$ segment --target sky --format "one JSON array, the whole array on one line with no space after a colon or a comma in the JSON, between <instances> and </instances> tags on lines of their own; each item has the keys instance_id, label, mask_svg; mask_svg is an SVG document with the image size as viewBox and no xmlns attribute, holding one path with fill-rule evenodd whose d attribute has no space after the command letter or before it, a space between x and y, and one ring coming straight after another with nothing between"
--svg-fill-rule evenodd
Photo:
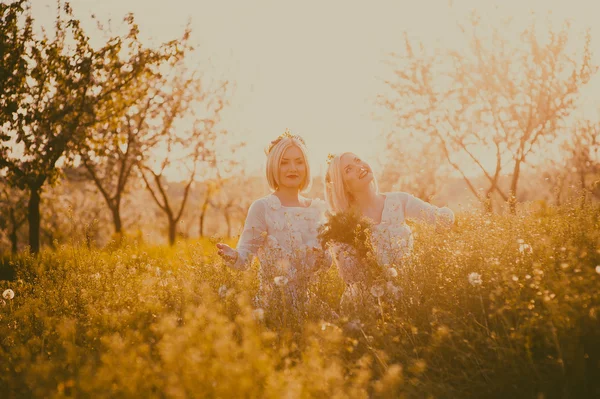
<instances>
[{"instance_id":1,"label":"sky","mask_svg":"<svg viewBox=\"0 0 600 399\"><path fill-rule=\"evenodd\" d=\"M594 26L600 6L594 6L595 1L573 0L520 0L488 1L484 0L370 1L308 0L304 1L258 0L251 1L209 0L71 0L71 6L89 32L94 30L94 22L88 17L94 13L96 20L117 26L127 12L133 12L140 27L141 35L147 42L157 44L180 36L187 23L191 23L193 41L199 43L198 66L205 68L207 76L235 81L235 91L230 100L230 105L223 113L223 126L231 132L233 139L246 141L247 145L239 156L250 173L261 170L264 164L264 147L287 128L306 139L314 171L321 174L328 153L353 151L378 166L385 145L380 136L389 130L389 123L375 116L385 113L375 102L384 87L382 81L391 73L385 62L391 52L401 50L403 32L407 31L409 37L440 46L455 45L459 36L455 25L474 9L492 21L505 16L515 17L517 21L526 21L531 11L544 15L551 10L550 18L555 20L570 19L578 31L592 26L593 48L597 58L600 53L600 28ZM51 24L55 15L55 0L32 0L34 17L43 24ZM597 99L600 87L597 76L585 95ZM600 104L595 100L585 104Z\"/></svg>"}]
</instances>

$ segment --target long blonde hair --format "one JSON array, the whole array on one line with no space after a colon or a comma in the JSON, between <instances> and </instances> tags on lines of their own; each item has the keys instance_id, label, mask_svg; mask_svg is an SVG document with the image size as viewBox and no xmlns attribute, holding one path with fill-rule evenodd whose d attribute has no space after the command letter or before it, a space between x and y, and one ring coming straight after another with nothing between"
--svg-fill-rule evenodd
<instances>
[{"instance_id":1,"label":"long blonde hair","mask_svg":"<svg viewBox=\"0 0 600 399\"><path fill-rule=\"evenodd\" d=\"M265 150L267 156L266 165L266 177L270 188L274 191L278 189L279 185L279 170L282 157L286 150L291 147L294 146L298 147L303 155L306 167L306 175L304 180L300 186L300 192L310 191L312 184L312 180L310 167L307 154L308 152L304 140L299 136L290 134L287 130L283 135L272 141L267 150Z\"/></svg>"},{"instance_id":2,"label":"long blonde hair","mask_svg":"<svg viewBox=\"0 0 600 399\"><path fill-rule=\"evenodd\" d=\"M353 199L351 193L349 192L343 179L343 175L341 157L350 152L346 152L335 155L330 154L328 157L328 165L325 177L325 199L330 209L334 212L343 212L348 210L353 204ZM376 178L374 176L372 183L376 192L378 192L378 186Z\"/></svg>"}]
</instances>

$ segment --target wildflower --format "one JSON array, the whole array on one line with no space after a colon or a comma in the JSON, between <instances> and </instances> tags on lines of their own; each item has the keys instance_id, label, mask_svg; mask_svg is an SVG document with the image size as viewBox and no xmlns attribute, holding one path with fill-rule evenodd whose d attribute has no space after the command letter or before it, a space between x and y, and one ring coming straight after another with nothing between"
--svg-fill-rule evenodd
<instances>
[{"instance_id":1,"label":"wildflower","mask_svg":"<svg viewBox=\"0 0 600 399\"><path fill-rule=\"evenodd\" d=\"M14 293L12 289L8 289L3 292L2 297L7 300L11 300L13 299L15 294Z\"/></svg>"},{"instance_id":2,"label":"wildflower","mask_svg":"<svg viewBox=\"0 0 600 399\"><path fill-rule=\"evenodd\" d=\"M482 281L481 276L479 273L473 272L469 274L468 279L470 284L474 286L477 286L482 284Z\"/></svg>"},{"instance_id":3,"label":"wildflower","mask_svg":"<svg viewBox=\"0 0 600 399\"><path fill-rule=\"evenodd\" d=\"M218 293L221 298L225 298L228 289L227 289L226 285L223 285L219 287Z\"/></svg>"},{"instance_id":4,"label":"wildflower","mask_svg":"<svg viewBox=\"0 0 600 399\"><path fill-rule=\"evenodd\" d=\"M371 289L370 291L373 296L377 298L381 297L384 293L384 289L383 286L379 285L374 285Z\"/></svg>"},{"instance_id":5,"label":"wildflower","mask_svg":"<svg viewBox=\"0 0 600 399\"><path fill-rule=\"evenodd\" d=\"M260 321L264 319L264 311L262 308L258 308L254 310L253 311L253 316L255 319Z\"/></svg>"},{"instance_id":6,"label":"wildflower","mask_svg":"<svg viewBox=\"0 0 600 399\"><path fill-rule=\"evenodd\" d=\"M416 360L411 368L411 372L412 371L416 374L421 374L425 371L427 367L427 363L423 360L421 359L417 359L419 360Z\"/></svg>"},{"instance_id":7,"label":"wildflower","mask_svg":"<svg viewBox=\"0 0 600 399\"><path fill-rule=\"evenodd\" d=\"M442 338L446 337L450 334L450 330L447 326L443 325L439 327L438 326L437 333L440 338Z\"/></svg>"},{"instance_id":8,"label":"wildflower","mask_svg":"<svg viewBox=\"0 0 600 399\"><path fill-rule=\"evenodd\" d=\"M388 281L386 287L388 293L393 297L397 299L398 299L401 293L401 289L397 287L390 281Z\"/></svg>"},{"instance_id":9,"label":"wildflower","mask_svg":"<svg viewBox=\"0 0 600 399\"><path fill-rule=\"evenodd\" d=\"M600 265L597 265L595 269L595 270L599 275L600 273Z\"/></svg>"},{"instance_id":10,"label":"wildflower","mask_svg":"<svg viewBox=\"0 0 600 399\"><path fill-rule=\"evenodd\" d=\"M389 267L386 271L387 275L392 278L394 278L398 276L398 273L396 269L392 267Z\"/></svg>"},{"instance_id":11,"label":"wildflower","mask_svg":"<svg viewBox=\"0 0 600 399\"><path fill-rule=\"evenodd\" d=\"M360 331L362 327L360 320L356 319L356 320L349 321L346 325L346 328L350 331Z\"/></svg>"},{"instance_id":12,"label":"wildflower","mask_svg":"<svg viewBox=\"0 0 600 399\"><path fill-rule=\"evenodd\" d=\"M290 267L290 263L288 259L284 258L280 258L282 259L278 259L276 262L277 271L284 273L287 273Z\"/></svg>"},{"instance_id":13,"label":"wildflower","mask_svg":"<svg viewBox=\"0 0 600 399\"><path fill-rule=\"evenodd\" d=\"M533 250L531 246L529 244L521 243L519 245L519 252L522 254L532 254Z\"/></svg>"},{"instance_id":14,"label":"wildflower","mask_svg":"<svg viewBox=\"0 0 600 399\"><path fill-rule=\"evenodd\" d=\"M280 287L285 286L288 282L288 278L284 276L278 276L274 278L274 280L275 284Z\"/></svg>"}]
</instances>

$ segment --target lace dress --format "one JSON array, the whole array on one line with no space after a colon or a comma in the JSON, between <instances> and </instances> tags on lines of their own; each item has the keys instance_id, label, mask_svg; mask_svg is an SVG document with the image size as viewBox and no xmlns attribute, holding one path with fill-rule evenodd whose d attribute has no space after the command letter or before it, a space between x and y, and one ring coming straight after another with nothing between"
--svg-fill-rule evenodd
<instances>
[{"instance_id":1,"label":"lace dress","mask_svg":"<svg viewBox=\"0 0 600 399\"><path fill-rule=\"evenodd\" d=\"M380 223L372 226L371 238L377 262L380 266L386 268L393 267L395 273L404 264L412 251L414 238L410 226L406 224L406 219L431 224L451 225L454 221L454 213L448 208L439 208L404 192L385 193L385 200ZM399 290L390 280L379 289L374 289L363 284L366 280L366 273L362 264L353 254L353 250L347 245L336 246L335 253L340 274L347 286L341 300L341 310L346 314L360 311L359 308L372 305L377 302L376 295L385 295L392 298L398 298Z\"/></svg>"},{"instance_id":2,"label":"lace dress","mask_svg":"<svg viewBox=\"0 0 600 399\"><path fill-rule=\"evenodd\" d=\"M255 298L256 306L269 310L279 310L283 312L303 312L309 299L308 287L317 272L331 265L331 255L322 250L317 237L319 228L325 220L326 203L322 200L301 198L301 202L310 204L306 207L287 207L282 205L278 197L272 194L257 200L250 206L244 227L236 248L239 255L237 262L230 267L240 270L247 269L256 255L260 261L259 278L260 287L258 296Z\"/></svg>"}]
</instances>

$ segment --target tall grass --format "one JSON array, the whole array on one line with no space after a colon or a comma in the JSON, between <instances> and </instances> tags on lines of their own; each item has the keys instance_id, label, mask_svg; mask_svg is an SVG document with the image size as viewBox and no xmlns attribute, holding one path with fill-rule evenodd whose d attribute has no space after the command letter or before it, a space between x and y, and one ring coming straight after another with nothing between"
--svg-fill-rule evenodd
<instances>
[{"instance_id":1,"label":"tall grass","mask_svg":"<svg viewBox=\"0 0 600 399\"><path fill-rule=\"evenodd\" d=\"M418 225L413 260L399 270L400 297L364 312L359 319L333 318L316 306L298 323L284 323L252 307L252 298L257 293L256 263L249 272L237 273L222 265L209 241L184 242L173 248L149 247L131 242L109 250L91 250L74 243L34 257L24 254L6 260L16 272L15 281L0 281L0 293L12 288L16 296L0 301L0 391L8 397L302 397L500 397L596 397L600 395L600 214L598 207L564 206L535 213L524 211L519 216L460 214L453 230L444 234ZM312 288L318 300L337 310L344 287L334 265Z\"/></svg>"}]
</instances>

